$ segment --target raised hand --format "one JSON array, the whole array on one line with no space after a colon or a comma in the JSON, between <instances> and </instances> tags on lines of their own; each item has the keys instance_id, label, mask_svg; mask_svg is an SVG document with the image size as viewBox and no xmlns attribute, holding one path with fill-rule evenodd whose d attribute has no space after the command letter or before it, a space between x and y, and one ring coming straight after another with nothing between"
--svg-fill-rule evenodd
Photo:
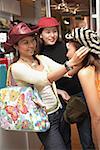
<instances>
[{"instance_id":1,"label":"raised hand","mask_svg":"<svg viewBox=\"0 0 100 150\"><path fill-rule=\"evenodd\" d=\"M73 67L81 63L86 56L87 54L90 50L88 47L83 46L77 50L74 54L73 57L69 60L69 64L72 68Z\"/></svg>"}]
</instances>

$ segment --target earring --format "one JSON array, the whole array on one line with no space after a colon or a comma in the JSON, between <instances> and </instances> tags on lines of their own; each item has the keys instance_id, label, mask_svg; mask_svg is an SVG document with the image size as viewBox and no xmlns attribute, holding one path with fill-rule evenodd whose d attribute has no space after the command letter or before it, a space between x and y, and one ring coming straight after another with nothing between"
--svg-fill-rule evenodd
<instances>
[{"instance_id":1,"label":"earring","mask_svg":"<svg viewBox=\"0 0 100 150\"><path fill-rule=\"evenodd\" d=\"M40 35L40 38L42 38L42 35Z\"/></svg>"},{"instance_id":2,"label":"earring","mask_svg":"<svg viewBox=\"0 0 100 150\"><path fill-rule=\"evenodd\" d=\"M18 50L16 48L15 56L18 56Z\"/></svg>"}]
</instances>

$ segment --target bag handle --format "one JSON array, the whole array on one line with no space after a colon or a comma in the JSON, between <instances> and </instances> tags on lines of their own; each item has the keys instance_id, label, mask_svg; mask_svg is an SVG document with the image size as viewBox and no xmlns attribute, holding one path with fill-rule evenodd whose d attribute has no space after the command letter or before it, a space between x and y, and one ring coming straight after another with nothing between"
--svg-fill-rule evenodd
<instances>
[{"instance_id":1,"label":"bag handle","mask_svg":"<svg viewBox=\"0 0 100 150\"><path fill-rule=\"evenodd\" d=\"M11 69L12 65L10 65L7 72L7 78L6 85L9 86L17 86L16 82L13 77L12 74Z\"/></svg>"},{"instance_id":2,"label":"bag handle","mask_svg":"<svg viewBox=\"0 0 100 150\"><path fill-rule=\"evenodd\" d=\"M6 84L7 86L11 86L11 66L9 66L7 73L7 77Z\"/></svg>"}]
</instances>

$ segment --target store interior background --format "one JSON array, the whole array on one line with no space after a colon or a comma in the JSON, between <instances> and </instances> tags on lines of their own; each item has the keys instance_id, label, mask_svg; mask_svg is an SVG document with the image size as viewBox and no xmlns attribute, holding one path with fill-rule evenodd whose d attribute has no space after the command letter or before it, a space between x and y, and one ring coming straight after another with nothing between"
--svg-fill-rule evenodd
<instances>
[{"instance_id":1,"label":"store interior background","mask_svg":"<svg viewBox=\"0 0 100 150\"><path fill-rule=\"evenodd\" d=\"M92 0L92 9L90 9L90 6L91 0L86 0L83 2L80 0L65 0L63 1L69 5L73 10L74 7L75 9L78 3L79 7L74 15L74 13L72 13L60 10L57 10L55 6L56 6L61 3L62 3L62 0L0 0L0 21L0 29L1 27L2 21L7 28L7 20L12 20L12 21L16 20L20 20L28 23L35 24L36 24L38 19L42 16L51 16L56 17L61 24L62 34L73 29L74 27L81 26L92 27L95 31L96 29L96 23L95 18L92 26L90 15L91 17L91 13L95 13L95 9L94 9L96 6L95 0ZM9 26L9 22L8 21L8 26ZM6 20L4 19L8 19ZM0 30L2 30L1 28Z\"/></svg>"}]
</instances>

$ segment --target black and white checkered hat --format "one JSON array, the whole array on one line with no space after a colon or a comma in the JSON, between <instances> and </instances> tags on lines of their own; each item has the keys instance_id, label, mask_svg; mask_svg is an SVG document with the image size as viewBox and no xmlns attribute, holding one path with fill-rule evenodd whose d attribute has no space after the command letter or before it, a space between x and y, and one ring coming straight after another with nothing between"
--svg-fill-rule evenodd
<instances>
[{"instance_id":1,"label":"black and white checkered hat","mask_svg":"<svg viewBox=\"0 0 100 150\"><path fill-rule=\"evenodd\" d=\"M76 28L74 29L73 29L71 34L68 34L68 32L65 36L66 39L69 40L74 39L80 43L81 44L87 47L89 47L91 52L96 54L99 55L100 58L100 38L97 34L97 33L90 29L82 28Z\"/></svg>"}]
</instances>

